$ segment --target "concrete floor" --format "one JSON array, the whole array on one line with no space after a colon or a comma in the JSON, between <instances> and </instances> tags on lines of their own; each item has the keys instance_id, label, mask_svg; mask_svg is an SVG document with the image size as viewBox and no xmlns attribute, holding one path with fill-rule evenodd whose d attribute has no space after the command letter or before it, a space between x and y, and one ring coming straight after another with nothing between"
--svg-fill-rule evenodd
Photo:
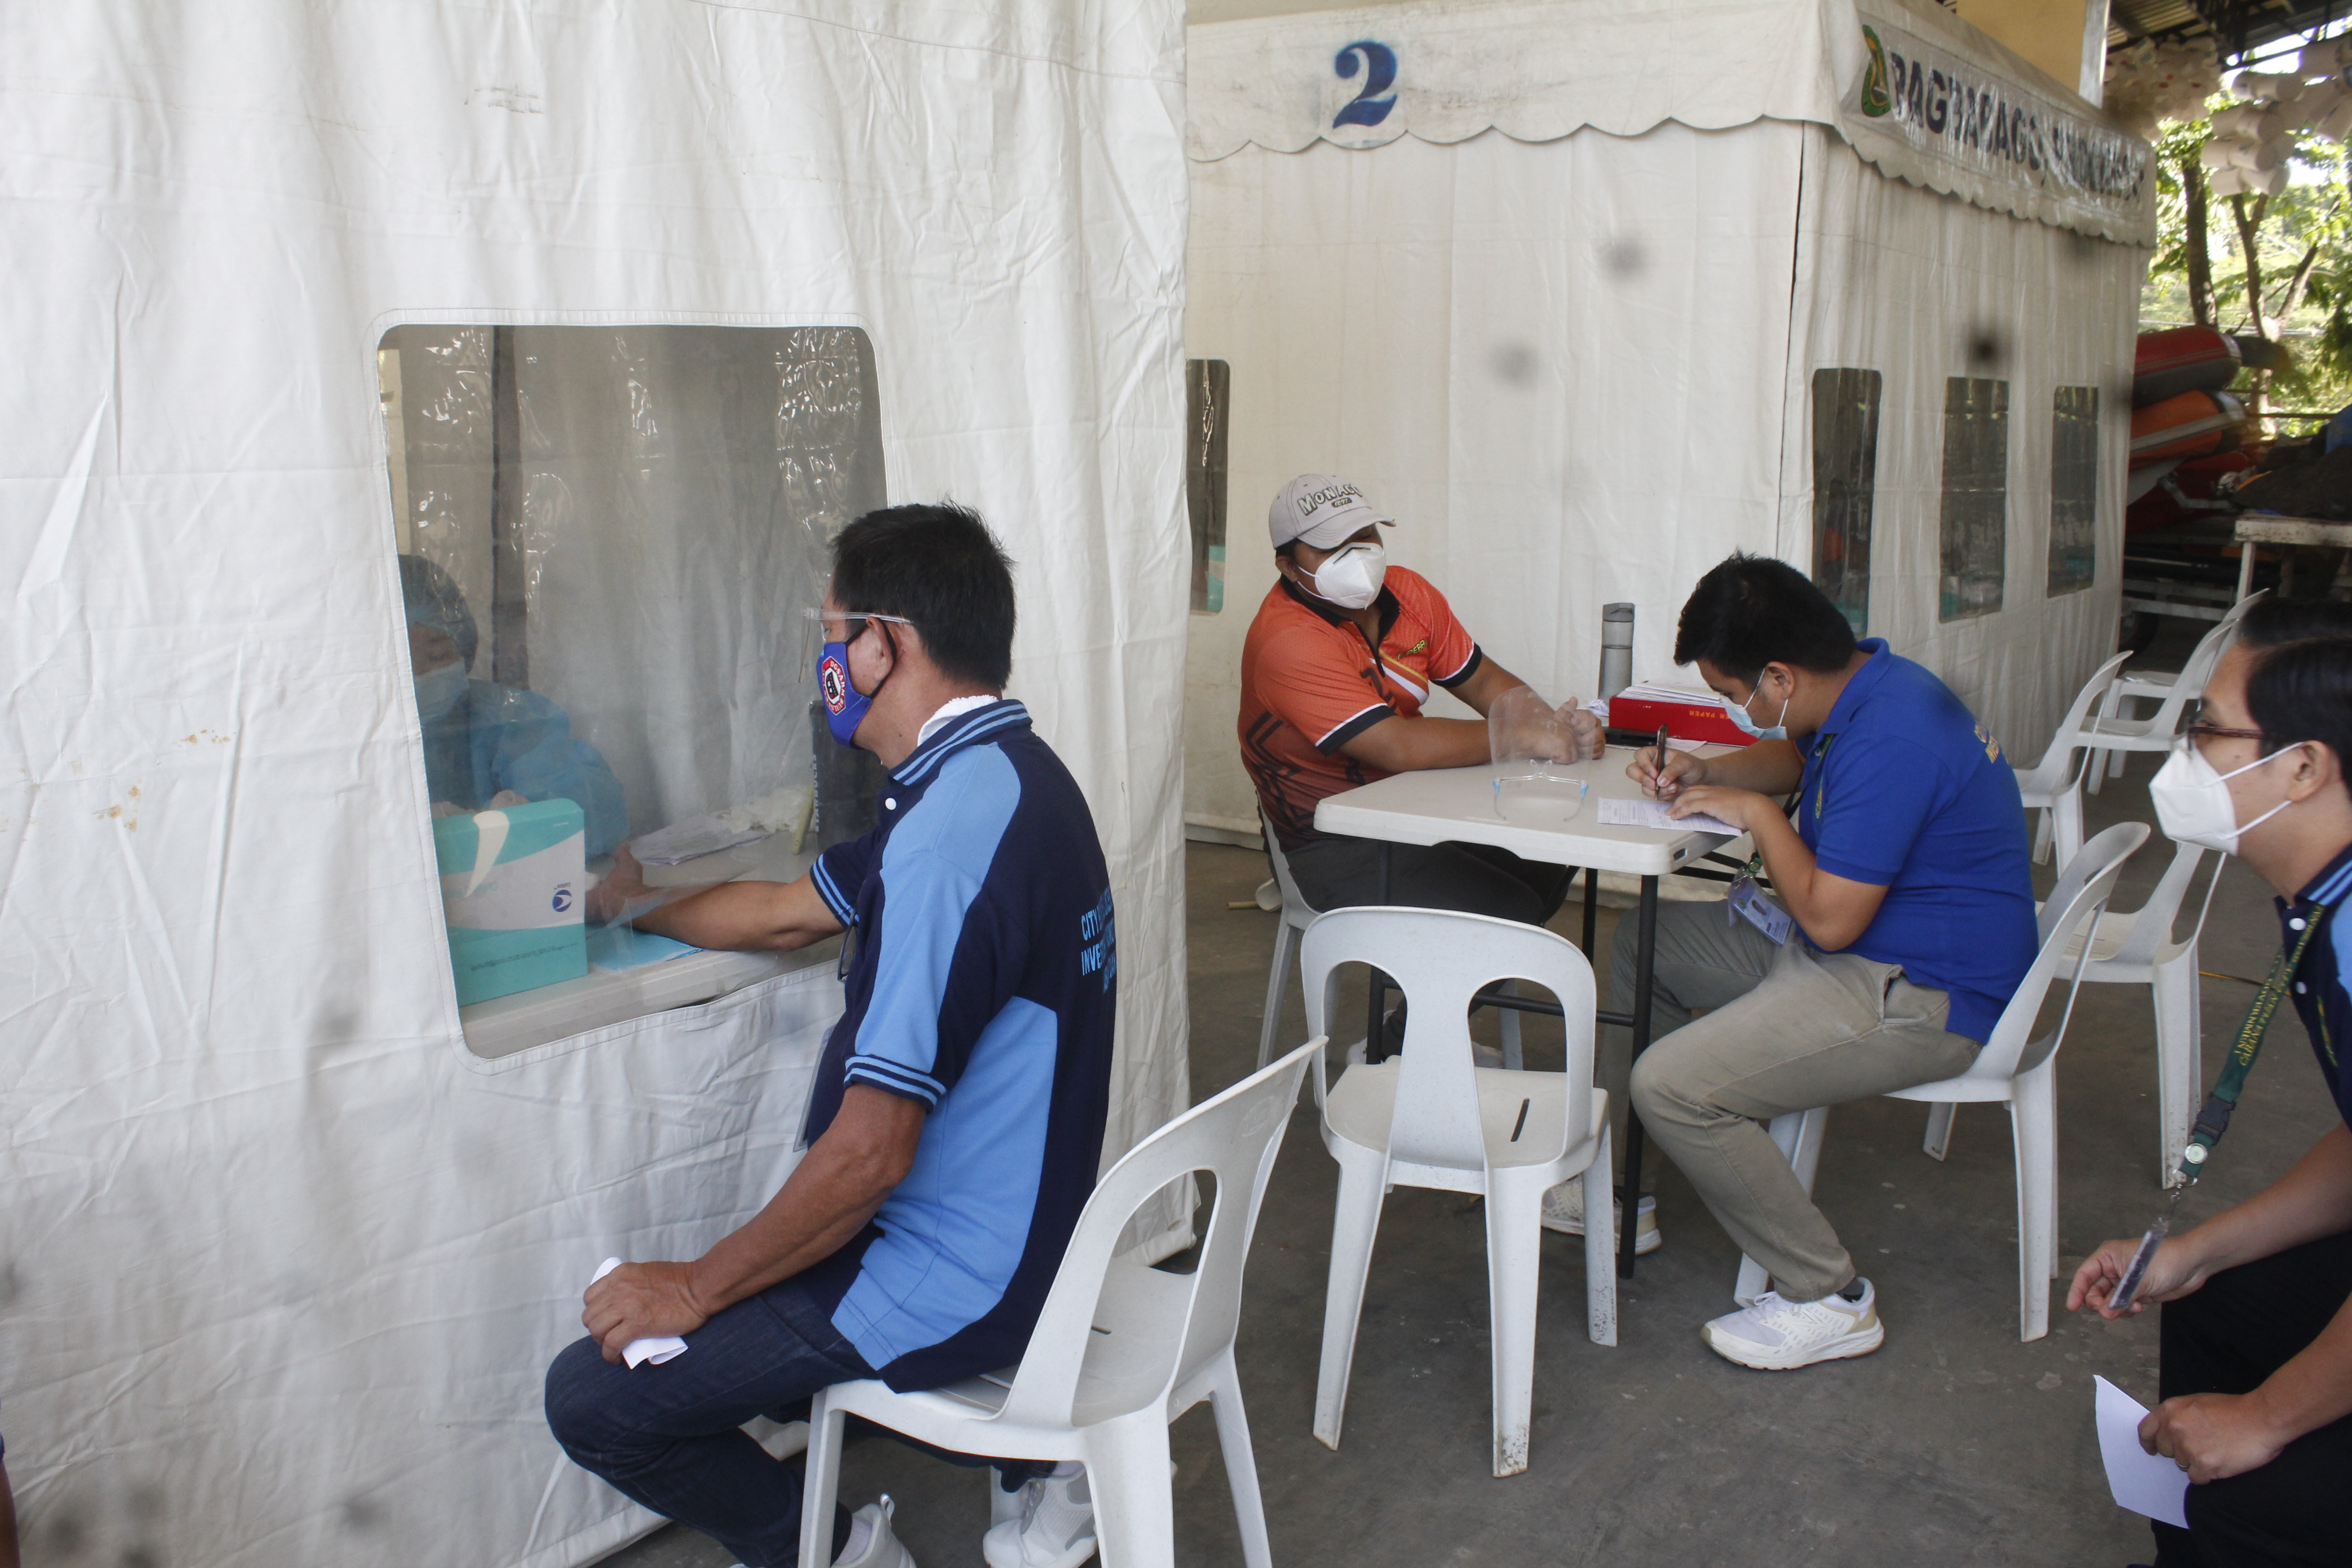
<instances>
[{"instance_id":1,"label":"concrete floor","mask_svg":"<svg viewBox=\"0 0 2352 1568\"><path fill-rule=\"evenodd\" d=\"M2019 1343L2011 1154L2005 1120L1995 1108L1965 1108L1944 1164L1920 1152L1925 1107L1884 1100L1842 1107L1832 1119L1817 1193L1880 1292L1888 1342L1875 1355L1790 1373L1758 1373L1719 1361L1696 1338L1699 1323L1727 1309L1738 1255L1676 1172L1659 1169L1654 1181L1665 1244L1621 1290L1621 1344L1605 1350L1584 1338L1580 1241L1547 1237L1530 1469L1504 1481L1488 1475L1488 1356L1481 1219L1460 1196L1400 1189L1390 1199L1370 1279L1341 1450L1326 1450L1309 1433L1335 1178L1307 1100L1293 1121L1265 1207L1250 1269L1238 1350L1276 1562L1419 1568L1429 1563L2126 1563L2150 1555L2146 1525L2107 1499L2092 1426L2092 1373L2153 1400L2156 1321L2109 1325L2055 1312L2048 1338ZM2138 1233L2159 1205L2151 1013L2144 987L2086 987L2061 1057L2063 1272L2104 1238ZM1267 874L1257 852L1195 844L1187 851L1193 1094L1205 1099L1252 1067L1276 916L1230 909ZM2182 1206L2189 1223L2273 1180L2334 1118L2300 1027L2283 1017L2209 1179ZM845 1455L843 1496L854 1505L887 1489L898 1499L900 1534L924 1568L977 1568L986 1512L982 1477L872 1437ZM1210 1415L1202 1406L1175 1426L1177 1562L1215 1568L1242 1562ZM2202 967L2226 976L2261 976L2277 943L2264 888L2231 861L2207 927ZM729 1558L707 1539L673 1526L606 1561L628 1568L720 1568ZM2209 978L2202 1018L2209 1081L2254 991L2252 984ZM2090 803L2090 828L2151 815L2144 787L2157 759L2142 758ZM2170 847L2158 837L2126 867L2116 907L2136 909L2168 863ZM1559 1065L1558 1023L1530 1021L1528 1065ZM1294 975L1281 1039L1306 1037ZM2147 663L2178 668L2177 626Z\"/></svg>"}]
</instances>

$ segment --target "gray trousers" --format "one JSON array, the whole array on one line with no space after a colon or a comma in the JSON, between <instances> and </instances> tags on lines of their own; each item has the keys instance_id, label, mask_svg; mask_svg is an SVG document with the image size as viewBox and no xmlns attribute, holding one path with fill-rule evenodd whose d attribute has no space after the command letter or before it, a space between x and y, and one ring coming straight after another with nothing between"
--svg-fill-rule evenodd
<instances>
[{"instance_id":1,"label":"gray trousers","mask_svg":"<svg viewBox=\"0 0 2352 1568\"><path fill-rule=\"evenodd\" d=\"M1777 1115L1837 1104L1955 1076L1973 1063L1979 1044L1947 1030L1948 994L1905 980L1901 967L1845 953L1816 953L1797 938L1779 948L1722 902L1661 904L1657 921L1653 1001L1654 1042L1630 1070L1630 1094L1648 1137L1669 1155L1737 1245L1771 1274L1775 1289L1790 1301L1817 1300L1848 1285L1857 1274L1851 1258L1763 1125ZM1630 1012L1635 972L1636 923L1620 921L1612 954L1612 1005ZM1602 1062L1602 1088L1625 1081L1623 1032L1612 1029L1620 1042Z\"/></svg>"},{"instance_id":2,"label":"gray trousers","mask_svg":"<svg viewBox=\"0 0 2352 1568\"><path fill-rule=\"evenodd\" d=\"M1573 868L1522 859L1507 851L1488 846L1451 843L1430 846L1390 845L1389 905L1456 910L1541 925L1559 908L1575 873ZM1380 903L1379 869L1383 846L1377 840L1335 836L1316 839L1286 857L1301 896L1316 911Z\"/></svg>"}]
</instances>

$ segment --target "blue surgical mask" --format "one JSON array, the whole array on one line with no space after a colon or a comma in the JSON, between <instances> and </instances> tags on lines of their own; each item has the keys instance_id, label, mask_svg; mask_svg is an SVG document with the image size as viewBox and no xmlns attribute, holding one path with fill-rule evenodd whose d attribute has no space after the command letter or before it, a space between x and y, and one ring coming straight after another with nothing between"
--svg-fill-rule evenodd
<instances>
[{"instance_id":1,"label":"blue surgical mask","mask_svg":"<svg viewBox=\"0 0 2352 1568\"><path fill-rule=\"evenodd\" d=\"M848 641L827 641L822 647L816 668L830 733L839 744L854 747L857 729L890 676L887 672L872 694L858 693L850 677L847 666L849 642L856 640L854 637ZM883 616L863 617L869 626ZM896 645L893 640L890 645L895 656ZM889 638L886 629L880 635Z\"/></svg>"},{"instance_id":2,"label":"blue surgical mask","mask_svg":"<svg viewBox=\"0 0 2352 1568\"><path fill-rule=\"evenodd\" d=\"M1747 710L1747 705L1724 702L1724 710L1734 724L1744 732L1758 740L1774 741L1787 739L1785 721L1789 700L1785 698L1780 716L1772 726L1759 726ZM1752 702L1760 690L1759 685L1748 701Z\"/></svg>"},{"instance_id":3,"label":"blue surgical mask","mask_svg":"<svg viewBox=\"0 0 2352 1568\"><path fill-rule=\"evenodd\" d=\"M453 663L415 677L414 683L422 725L429 729L444 721L465 696L468 680L467 671L462 664Z\"/></svg>"},{"instance_id":4,"label":"blue surgical mask","mask_svg":"<svg viewBox=\"0 0 2352 1568\"><path fill-rule=\"evenodd\" d=\"M835 741L845 746L854 746L856 731L871 705L871 698L856 690L847 670L847 644L835 640L824 643L816 668L829 730Z\"/></svg>"}]
</instances>

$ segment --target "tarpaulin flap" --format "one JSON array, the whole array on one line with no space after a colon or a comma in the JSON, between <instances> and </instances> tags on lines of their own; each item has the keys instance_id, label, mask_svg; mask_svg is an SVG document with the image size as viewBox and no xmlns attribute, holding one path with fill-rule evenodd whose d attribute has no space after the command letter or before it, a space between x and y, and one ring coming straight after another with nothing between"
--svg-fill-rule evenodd
<instances>
[{"instance_id":1,"label":"tarpaulin flap","mask_svg":"<svg viewBox=\"0 0 2352 1568\"><path fill-rule=\"evenodd\" d=\"M2133 325L2145 252L2007 217L1884 177L1827 128L1768 119L1718 132L1664 122L1636 137L1582 132L1539 143L1487 134L1446 146L1409 136L1367 154L1323 141L1293 153L1251 147L1194 168L1187 352L1230 364L1232 514L1225 610L1192 617L1186 814L1211 823L1251 821L1257 808L1234 734L1242 637L1276 573L1259 510L1297 472L1328 470L1355 480L1397 525L1385 539L1391 559L1432 578L1488 655L1553 700L1594 694L1604 603L1636 604L1635 678L1695 681L1672 663L1675 616L1698 575L1735 549L1773 554L1827 577L1830 564L1864 587L1852 610L1865 630L1942 673L2013 755L2031 761L2115 634ZM2053 511L2074 525L2081 502L2054 493L2053 426L2063 409L2076 426L2085 388L2098 401L2089 573L2070 531L2052 571ZM1815 377L1868 384L1872 470L1858 489L1835 420L1821 439ZM1954 380L2000 384L2004 419L1953 422ZM1850 519L1853 548L1832 563L1815 539L1822 516ZM1947 461L1954 434L1979 468Z\"/></svg>"},{"instance_id":2,"label":"tarpaulin flap","mask_svg":"<svg viewBox=\"0 0 2352 1568\"><path fill-rule=\"evenodd\" d=\"M387 471L387 416L429 447L431 408L382 402L378 350L507 327L534 381L518 398L522 616L546 697L604 744L635 830L761 794L809 764L808 742L758 728L804 721L794 634L773 637L722 557L761 542L761 518L698 512L775 492L775 467L835 449L776 416L799 385L790 363L734 397L681 358L639 367L634 326L854 330L869 347L889 500L959 499L986 515L1013 556L1022 607L1012 687L1084 787L1107 853L1124 941L1109 1158L1187 1101L1175 699L1187 590L1182 485L1181 7L1172 0L925 4L373 0L67 0L19 17L0 57L0 230L9 259L0 469L0 1418L33 1558L218 1564L570 1564L599 1555L652 1521L557 1453L539 1412L542 1367L578 1330L578 1293L603 1256L691 1256L769 1195L791 1164L809 1072L839 997L831 965L487 1061L466 1047L451 986ZM646 662L688 639L741 685L716 690ZM478 558L433 541L424 448L408 496L419 542L462 576ZM569 391L637 390L627 442ZM471 587L487 665L506 590L491 572ZM750 419L727 443L678 421ZM602 347L539 330L604 328ZM723 449L733 474L686 472Z\"/></svg>"},{"instance_id":3,"label":"tarpaulin flap","mask_svg":"<svg viewBox=\"0 0 2352 1568\"><path fill-rule=\"evenodd\" d=\"M1886 173L1981 206L2128 243L2152 244L2155 216L2148 148L2027 62L1927 0L1580 0L1572 6L1531 0L1419 0L1404 4L1192 26L1187 150L1194 160L1216 161L1246 145L1295 153L1318 141L1360 150L1406 138L1453 144L1494 130L1519 141L1548 142L1587 128L1633 137L1670 121L1694 129L1729 129L1766 119L1828 124Z\"/></svg>"}]
</instances>

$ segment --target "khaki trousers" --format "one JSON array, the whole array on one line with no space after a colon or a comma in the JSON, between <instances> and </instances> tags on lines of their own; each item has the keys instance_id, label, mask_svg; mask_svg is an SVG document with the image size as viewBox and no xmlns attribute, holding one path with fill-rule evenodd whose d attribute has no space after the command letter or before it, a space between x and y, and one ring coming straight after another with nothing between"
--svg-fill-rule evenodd
<instances>
[{"instance_id":1,"label":"khaki trousers","mask_svg":"<svg viewBox=\"0 0 2352 1568\"><path fill-rule=\"evenodd\" d=\"M1777 1115L1828 1106L1956 1076L1973 1063L1979 1044L1947 1031L1948 994L1906 982L1900 967L1843 953L1815 953L1798 937L1779 948L1722 902L1661 904L1657 921L1653 1010L1654 1043L1630 1068L1630 1096L1649 1139L1669 1155L1739 1248L1769 1271L1780 1294L1793 1301L1816 1300L1846 1286L1857 1274L1851 1258L1763 1125ZM1612 954L1613 1006L1631 1011L1635 966L1635 921L1621 920Z\"/></svg>"}]
</instances>

